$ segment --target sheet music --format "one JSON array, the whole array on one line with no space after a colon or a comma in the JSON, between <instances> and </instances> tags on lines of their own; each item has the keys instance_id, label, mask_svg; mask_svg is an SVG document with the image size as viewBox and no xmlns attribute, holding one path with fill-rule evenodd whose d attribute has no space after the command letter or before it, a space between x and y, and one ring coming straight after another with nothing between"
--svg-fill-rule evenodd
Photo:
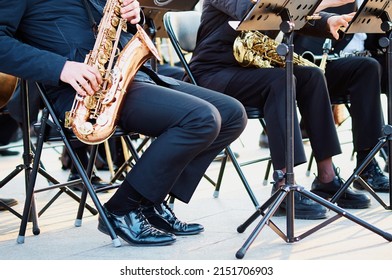
<instances>
[{"instance_id":1,"label":"sheet music","mask_svg":"<svg viewBox=\"0 0 392 280\"><path fill-rule=\"evenodd\" d=\"M382 21L381 16L384 11L391 15L392 15L392 2L389 0L364 0L362 4L355 15L352 21L345 31L347 33L385 33L381 29L381 25Z\"/></svg>"},{"instance_id":2,"label":"sheet music","mask_svg":"<svg viewBox=\"0 0 392 280\"><path fill-rule=\"evenodd\" d=\"M306 23L308 15L312 15L321 1L322 0L288 0L284 1L272 0L259 0L252 8L242 20L240 24L237 26L236 30L279 30L282 21L281 14L286 8L290 13L291 17L290 21L292 21L297 29L299 29Z\"/></svg>"}]
</instances>

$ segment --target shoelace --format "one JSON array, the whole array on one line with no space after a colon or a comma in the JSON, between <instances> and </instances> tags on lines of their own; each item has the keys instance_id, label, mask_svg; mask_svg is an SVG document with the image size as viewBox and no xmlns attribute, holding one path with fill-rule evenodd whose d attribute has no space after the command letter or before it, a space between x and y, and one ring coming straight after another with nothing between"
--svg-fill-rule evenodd
<instances>
[{"instance_id":1,"label":"shoelace","mask_svg":"<svg viewBox=\"0 0 392 280\"><path fill-rule=\"evenodd\" d=\"M165 201L161 204L163 204L164 208L162 209L165 213L166 211L170 213L172 217L171 217L174 222L174 226L175 225L180 228L186 229L188 225L188 224L179 220L176 216L172 209L168 206L166 201Z\"/></svg>"},{"instance_id":2,"label":"shoelace","mask_svg":"<svg viewBox=\"0 0 392 280\"><path fill-rule=\"evenodd\" d=\"M374 173L378 175L383 175L383 172L377 163L372 163L372 165L371 169L373 169ZM372 172L368 172L370 173L369 176L370 174L373 178L374 174Z\"/></svg>"},{"instance_id":3,"label":"shoelace","mask_svg":"<svg viewBox=\"0 0 392 280\"><path fill-rule=\"evenodd\" d=\"M143 214L141 209L139 209L137 215L135 216L139 219L140 223L140 226L141 234L146 233L148 233L154 231L154 229L150 223L148 221L144 214Z\"/></svg>"},{"instance_id":4,"label":"shoelace","mask_svg":"<svg viewBox=\"0 0 392 280\"><path fill-rule=\"evenodd\" d=\"M166 201L163 201L162 204L164 207L162 207L162 210L166 212L166 211L170 213L176 220L177 218L174 212L173 211L168 205Z\"/></svg>"}]
</instances>

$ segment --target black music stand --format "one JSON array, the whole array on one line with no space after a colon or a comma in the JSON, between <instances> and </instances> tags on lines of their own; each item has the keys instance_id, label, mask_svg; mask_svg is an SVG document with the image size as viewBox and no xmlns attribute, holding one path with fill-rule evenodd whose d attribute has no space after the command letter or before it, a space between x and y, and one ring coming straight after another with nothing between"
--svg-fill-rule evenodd
<instances>
[{"instance_id":1,"label":"black music stand","mask_svg":"<svg viewBox=\"0 0 392 280\"><path fill-rule=\"evenodd\" d=\"M189 0L185 1L181 0L140 0L139 2L142 9L146 18L146 24L147 28L146 32L148 33L155 45L156 43L156 38L167 38L167 33L164 27L163 20L163 16L166 12L171 11L188 11L194 9L199 0ZM155 57L151 61L151 66L157 73L157 62Z\"/></svg>"},{"instance_id":2,"label":"black music stand","mask_svg":"<svg viewBox=\"0 0 392 280\"><path fill-rule=\"evenodd\" d=\"M294 166L293 156L294 152L294 145L293 136L295 102L294 98L293 77L293 31L302 27L315 10L321 1L317 0L311 0L315 3L309 3L309 0L299 0L282 3L278 0L267 1L259 0L248 13L236 29L241 30L275 30L278 25L280 30L284 35L284 42L277 47L278 54L285 58L286 63L285 67L286 71L286 128L287 132L286 139L286 175L278 171L273 172L275 181L285 179L285 184L268 199L263 205L258 208L254 214L236 229L240 233L244 232L247 227L261 215L263 217L241 248L236 252L236 258L242 259L248 249L265 225L267 225L284 240L289 243L299 241L312 233L343 216L356 223L380 235L389 241L392 241L392 235L377 228L363 221L332 203L306 190L301 186L295 185L294 174L293 170ZM302 195L316 202L337 213L337 216L331 218L312 229L299 236L294 236L294 192L298 192ZM275 225L271 220L272 217L287 196L286 213L286 234Z\"/></svg>"},{"instance_id":3,"label":"black music stand","mask_svg":"<svg viewBox=\"0 0 392 280\"><path fill-rule=\"evenodd\" d=\"M146 17L148 27L153 29L149 33L155 37L166 38L167 34L163 24L163 16L166 12L171 11L188 11L194 9L199 0L190 0L186 1L182 0L140 0L139 2ZM149 19L153 21L153 25L150 27Z\"/></svg>"},{"instance_id":4,"label":"black music stand","mask_svg":"<svg viewBox=\"0 0 392 280\"><path fill-rule=\"evenodd\" d=\"M365 159L355 171L347 180L337 193L332 197L331 202L335 202L351 184L356 180L358 180L362 187L366 190L387 210L391 210L392 198L392 186L390 183L389 198L389 205L387 205L359 175L373 159L386 143L387 141L389 150L390 152L392 148L392 93L392 74L391 70L392 64L392 52L391 48L392 32L392 22L390 16L392 13L392 1L371 1L365 0L362 4L345 32L348 33L356 33L360 32L365 33L385 33L387 36L380 39L380 46L387 49L387 58L388 84L387 88L388 110L388 124L383 127L382 130L384 136L380 138L378 142ZM391 165L392 161L392 157L388 156L389 182L392 181Z\"/></svg>"}]
</instances>

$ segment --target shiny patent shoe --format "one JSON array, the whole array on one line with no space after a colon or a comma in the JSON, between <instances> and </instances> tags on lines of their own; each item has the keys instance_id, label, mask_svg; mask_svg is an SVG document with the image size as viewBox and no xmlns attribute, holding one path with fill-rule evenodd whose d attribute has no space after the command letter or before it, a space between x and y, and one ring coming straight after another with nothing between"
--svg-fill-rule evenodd
<instances>
[{"instance_id":1,"label":"shiny patent shoe","mask_svg":"<svg viewBox=\"0 0 392 280\"><path fill-rule=\"evenodd\" d=\"M194 235L200 233L204 231L204 227L202 225L195 223L190 223L190 224L180 221L175 215L171 208L166 204L168 203L164 202L159 205L155 206L147 207L143 209L143 213L151 224L156 227L162 230L172 233L176 235Z\"/></svg>"},{"instance_id":2,"label":"shiny patent shoe","mask_svg":"<svg viewBox=\"0 0 392 280\"><path fill-rule=\"evenodd\" d=\"M298 192L294 192L294 215L295 219L312 220L325 219L327 216L327 209L320 204L302 195ZM282 216L286 215L286 199L284 199L275 213L274 216ZM279 188L275 182L272 189L272 194L276 192Z\"/></svg>"},{"instance_id":3,"label":"shiny patent shoe","mask_svg":"<svg viewBox=\"0 0 392 280\"><path fill-rule=\"evenodd\" d=\"M152 226L147 220L141 211L141 209L134 210L125 215L116 215L110 212L104 207L104 210L108 219L116 234L125 241L130 244L134 246L160 246L172 244L176 239L174 235L170 233L160 230ZM109 235L109 232L105 224L100 216L98 220L98 230L104 233Z\"/></svg>"},{"instance_id":4,"label":"shiny patent shoe","mask_svg":"<svg viewBox=\"0 0 392 280\"><path fill-rule=\"evenodd\" d=\"M369 208L371 204L370 198L365 194L355 191L352 187L348 187L345 191L339 198L337 201L337 206L348 209L362 209ZM342 180L339 176L335 176L332 182L326 183L322 183L316 177L312 184L311 191L312 192L327 200L332 198L339 190L343 184Z\"/></svg>"}]
</instances>

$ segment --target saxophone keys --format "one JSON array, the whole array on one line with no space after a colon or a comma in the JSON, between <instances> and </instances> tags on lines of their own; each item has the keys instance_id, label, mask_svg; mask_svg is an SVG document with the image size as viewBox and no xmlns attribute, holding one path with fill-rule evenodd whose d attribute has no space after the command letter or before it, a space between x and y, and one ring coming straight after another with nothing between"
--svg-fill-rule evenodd
<instances>
[{"instance_id":1,"label":"saxophone keys","mask_svg":"<svg viewBox=\"0 0 392 280\"><path fill-rule=\"evenodd\" d=\"M93 127L92 123L88 122L84 122L84 123L78 126L78 130L80 134L84 135L88 135L92 133L93 131Z\"/></svg>"},{"instance_id":2,"label":"saxophone keys","mask_svg":"<svg viewBox=\"0 0 392 280\"><path fill-rule=\"evenodd\" d=\"M70 111L66 111L65 114L65 118L64 127L67 128L71 128L72 124L72 120L71 113Z\"/></svg>"},{"instance_id":3,"label":"saxophone keys","mask_svg":"<svg viewBox=\"0 0 392 280\"><path fill-rule=\"evenodd\" d=\"M111 20L111 25L116 28L119 24L120 20L118 17L112 17Z\"/></svg>"},{"instance_id":4,"label":"saxophone keys","mask_svg":"<svg viewBox=\"0 0 392 280\"><path fill-rule=\"evenodd\" d=\"M87 109L91 110L95 108L97 103L96 99L92 96L86 96L83 101L84 105Z\"/></svg>"}]
</instances>

